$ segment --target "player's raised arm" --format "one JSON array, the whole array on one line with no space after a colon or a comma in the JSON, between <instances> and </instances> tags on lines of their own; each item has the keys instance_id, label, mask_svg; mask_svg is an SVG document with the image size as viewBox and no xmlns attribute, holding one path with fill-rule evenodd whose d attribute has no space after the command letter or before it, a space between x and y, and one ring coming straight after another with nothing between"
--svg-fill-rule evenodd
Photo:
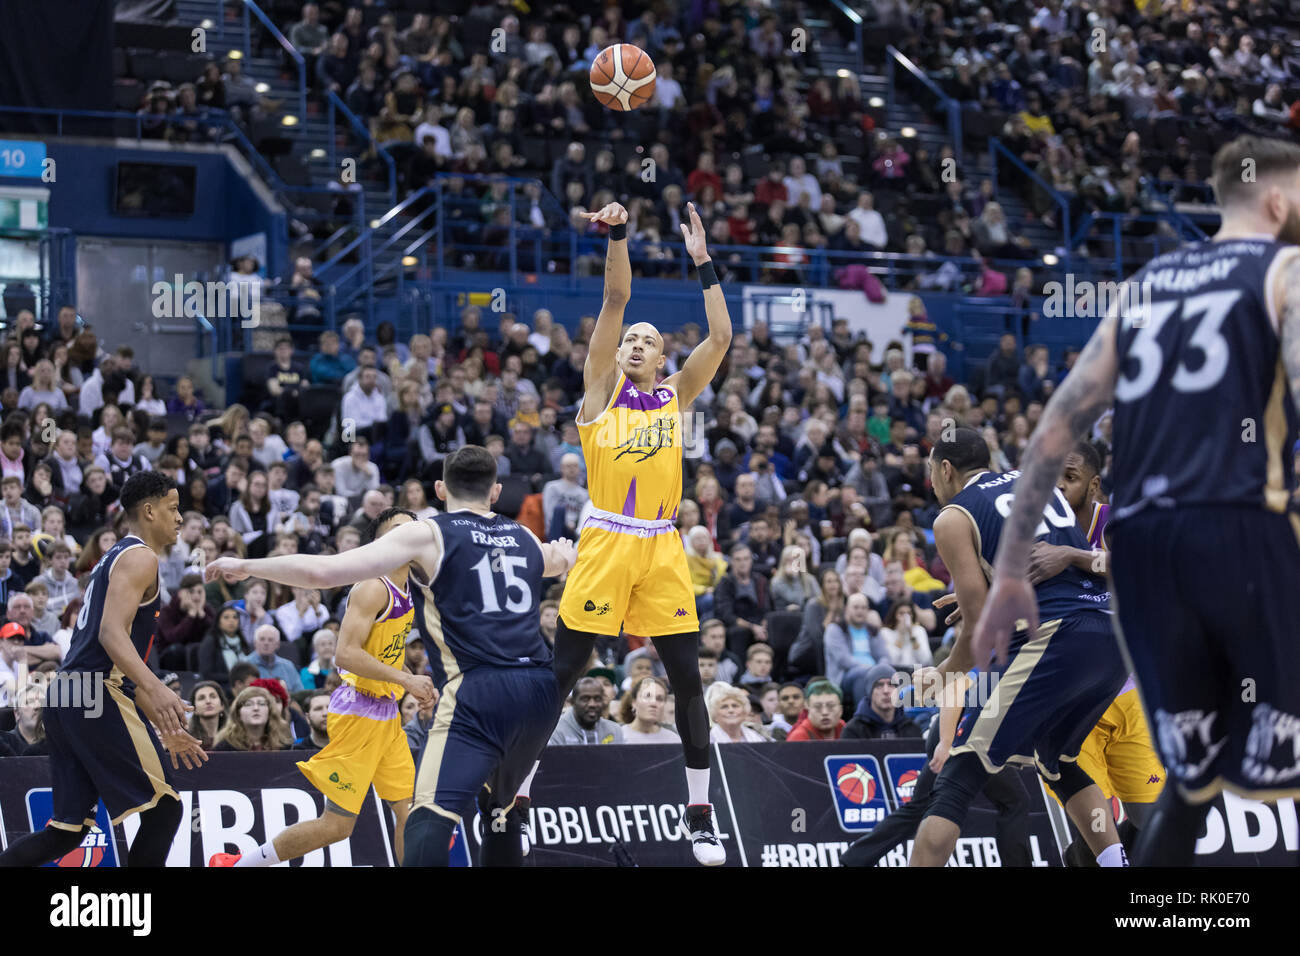
<instances>
[{"instance_id":1,"label":"player's raised arm","mask_svg":"<svg viewBox=\"0 0 1300 956\"><path fill-rule=\"evenodd\" d=\"M1274 299L1279 303L1280 323L1281 358L1285 369L1293 402L1300 409L1300 255L1292 255L1289 263L1281 272L1275 282Z\"/></svg>"},{"instance_id":2,"label":"player's raised arm","mask_svg":"<svg viewBox=\"0 0 1300 956\"><path fill-rule=\"evenodd\" d=\"M695 347L685 361L681 370L665 381L677 390L680 406L684 408L693 403L715 377L726 355L732 341L732 326L726 302L706 247L706 231L693 203L688 203L690 226L683 223L681 227L687 250L695 263L703 286L709 335Z\"/></svg>"},{"instance_id":3,"label":"player's raised arm","mask_svg":"<svg viewBox=\"0 0 1300 956\"><path fill-rule=\"evenodd\" d=\"M1057 482L1067 455L1113 401L1118 363L1116 347L1118 320L1114 313L1101 322L1068 376L1051 398L1025 452L1020 479L1016 483L1015 501L1001 534L993 584L982 615L966 614L967 620L977 620L971 649L979 661L985 661L995 647L1001 660L1018 619L1026 620L1032 633L1038 625L1037 604L1028 576L1030 553L1036 529Z\"/></svg>"},{"instance_id":4,"label":"player's raised arm","mask_svg":"<svg viewBox=\"0 0 1300 956\"><path fill-rule=\"evenodd\" d=\"M134 618L145 598L158 585L158 563L155 555L146 548L130 548L124 551L113 566L106 591L104 609L99 634L100 643L114 664L136 687L136 699L147 717L165 736L184 732L187 717L183 701L154 674L139 655L130 637Z\"/></svg>"},{"instance_id":5,"label":"player's raised arm","mask_svg":"<svg viewBox=\"0 0 1300 956\"><path fill-rule=\"evenodd\" d=\"M254 577L292 586L325 589L337 587L388 574L414 561L430 572L436 567L441 554L441 544L428 521L415 521L401 525L370 544L335 555L286 555L260 559L221 558L206 565L205 574L207 580L214 580L221 576L232 582Z\"/></svg>"},{"instance_id":6,"label":"player's raised arm","mask_svg":"<svg viewBox=\"0 0 1300 956\"><path fill-rule=\"evenodd\" d=\"M627 210L619 203L611 203L595 213L583 213L587 219L605 223L611 227L606 259L604 294L601 308L588 345L588 354L584 368L585 406L588 421L592 420L608 401L618 376L617 354L621 336L625 308L630 299L631 271L627 245Z\"/></svg>"}]
</instances>

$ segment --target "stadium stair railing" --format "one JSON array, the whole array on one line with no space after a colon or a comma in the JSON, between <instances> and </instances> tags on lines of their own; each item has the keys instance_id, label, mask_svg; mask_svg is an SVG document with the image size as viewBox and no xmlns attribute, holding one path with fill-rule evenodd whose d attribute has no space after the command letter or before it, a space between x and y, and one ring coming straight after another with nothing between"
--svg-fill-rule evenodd
<instances>
[{"instance_id":1,"label":"stadium stair railing","mask_svg":"<svg viewBox=\"0 0 1300 956\"><path fill-rule=\"evenodd\" d=\"M846 17L852 26L854 33L854 42L856 57L856 72L860 76L864 71L863 17L841 0L831 0L832 4Z\"/></svg>"},{"instance_id":2,"label":"stadium stair railing","mask_svg":"<svg viewBox=\"0 0 1300 956\"><path fill-rule=\"evenodd\" d=\"M887 107L892 110L896 102L898 85L907 76L931 96L932 108L937 112L946 112L949 139L959 166L963 159L963 141L960 102L946 95L938 85L908 58L892 45L886 45Z\"/></svg>"}]
</instances>

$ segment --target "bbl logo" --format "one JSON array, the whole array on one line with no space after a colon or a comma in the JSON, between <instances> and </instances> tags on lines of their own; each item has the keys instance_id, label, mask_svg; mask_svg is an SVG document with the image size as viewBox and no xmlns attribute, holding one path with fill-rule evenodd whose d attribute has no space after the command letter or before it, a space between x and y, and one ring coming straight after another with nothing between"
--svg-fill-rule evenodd
<instances>
[{"instance_id":1,"label":"bbl logo","mask_svg":"<svg viewBox=\"0 0 1300 956\"><path fill-rule=\"evenodd\" d=\"M850 833L868 832L882 821L889 812L879 766L875 757L869 754L825 757L825 768L841 828Z\"/></svg>"},{"instance_id":2,"label":"bbl logo","mask_svg":"<svg viewBox=\"0 0 1300 956\"><path fill-rule=\"evenodd\" d=\"M893 793L895 807L901 807L912 800L917 781L927 761L926 756L919 754L889 754L884 757L886 771Z\"/></svg>"},{"instance_id":3,"label":"bbl logo","mask_svg":"<svg viewBox=\"0 0 1300 956\"><path fill-rule=\"evenodd\" d=\"M113 833L106 808L101 801L96 808L95 823L89 830L81 845L57 860L44 865L52 867L70 868L93 867L119 867L119 863ZM43 828L52 816L52 790L47 788L29 790L26 798L29 821L33 833Z\"/></svg>"}]
</instances>

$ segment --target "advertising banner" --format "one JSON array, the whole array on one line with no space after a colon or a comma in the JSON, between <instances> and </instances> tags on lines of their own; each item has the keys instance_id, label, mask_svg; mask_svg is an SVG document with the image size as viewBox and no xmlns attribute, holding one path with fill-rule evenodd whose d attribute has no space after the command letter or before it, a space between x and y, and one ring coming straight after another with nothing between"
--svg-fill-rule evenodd
<instances>
[{"instance_id":1,"label":"advertising banner","mask_svg":"<svg viewBox=\"0 0 1300 956\"><path fill-rule=\"evenodd\" d=\"M849 741L714 745L710 797L729 866L834 866L852 841L869 832L910 799L925 759L913 741ZM676 744L549 748L533 784L530 823L532 845L526 866L694 866L690 843L681 826L686 796L683 757ZM319 814L324 802L295 766L301 752L214 755L201 769L174 774L185 816L167 861L169 866L203 866L214 852L250 852L286 827ZM1292 865L1300 841L1294 800L1270 806L1228 795L1214 799L1197 850L1197 863L1211 866ZM46 824L52 809L47 758L0 759L0 847ZM372 791L349 839L312 853L295 866L394 866L392 815ZM64 867L120 866L139 825L136 815L113 827L102 804L84 844L53 865ZM1030 805L1031 857L1035 866L1060 866L1060 843L1067 839L1059 809L1027 769L1021 773ZM999 866L995 809L982 795L973 807L949 866ZM453 866L474 865L484 823L477 815L457 829L451 857ZM880 866L906 866L910 841L885 854Z\"/></svg>"}]
</instances>

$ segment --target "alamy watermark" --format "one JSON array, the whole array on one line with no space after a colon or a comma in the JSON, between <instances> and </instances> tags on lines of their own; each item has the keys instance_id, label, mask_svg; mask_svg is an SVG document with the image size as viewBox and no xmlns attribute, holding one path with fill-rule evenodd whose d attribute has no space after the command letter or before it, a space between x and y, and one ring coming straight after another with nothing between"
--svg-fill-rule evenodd
<instances>
[{"instance_id":1,"label":"alamy watermark","mask_svg":"<svg viewBox=\"0 0 1300 956\"><path fill-rule=\"evenodd\" d=\"M259 283L236 281L185 281L184 275L176 274L171 282L159 280L152 285L152 313L155 318L178 318L239 319L243 328L256 328L260 318L260 287Z\"/></svg>"},{"instance_id":2,"label":"alamy watermark","mask_svg":"<svg viewBox=\"0 0 1300 956\"><path fill-rule=\"evenodd\" d=\"M1112 314L1126 318L1127 323L1137 328L1145 325L1151 315L1152 295L1152 282L1148 279L1138 282L1132 280L1106 281L1076 280L1073 273L1067 273L1064 283L1054 281L1046 283L1043 289L1045 296L1042 315L1047 318L1103 318Z\"/></svg>"}]
</instances>

